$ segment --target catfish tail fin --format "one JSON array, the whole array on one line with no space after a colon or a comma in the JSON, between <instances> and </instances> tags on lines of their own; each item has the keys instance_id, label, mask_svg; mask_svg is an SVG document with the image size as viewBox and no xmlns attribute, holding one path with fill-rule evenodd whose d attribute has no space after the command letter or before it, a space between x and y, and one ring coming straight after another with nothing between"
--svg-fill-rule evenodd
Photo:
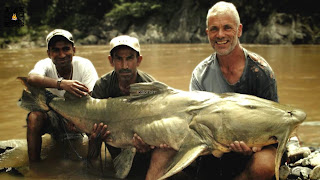
<instances>
[{"instance_id":1,"label":"catfish tail fin","mask_svg":"<svg viewBox=\"0 0 320 180\"><path fill-rule=\"evenodd\" d=\"M27 77L17 77L18 81L19 79L25 87L25 88L22 93L22 97L19 99L17 103L20 107L25 109L29 111L49 111L50 109L51 108L47 105L48 99L48 95L46 95L46 91L45 88L39 88L31 86L27 81ZM52 99L51 97L50 101Z\"/></svg>"}]
</instances>

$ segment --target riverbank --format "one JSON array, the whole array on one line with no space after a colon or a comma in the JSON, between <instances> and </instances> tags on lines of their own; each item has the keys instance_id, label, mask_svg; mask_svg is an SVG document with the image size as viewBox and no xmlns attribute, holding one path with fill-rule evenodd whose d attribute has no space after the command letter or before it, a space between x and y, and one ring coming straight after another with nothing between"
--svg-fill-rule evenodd
<instances>
[{"instance_id":1,"label":"riverbank","mask_svg":"<svg viewBox=\"0 0 320 180\"><path fill-rule=\"evenodd\" d=\"M127 34L133 36L138 37L141 43L206 43L207 39L205 31L206 27L206 15L208 10L214 2L186 0L173 2L174 1L152 1L142 0L138 2L120 1L123 3L96 0L96 3L90 3L90 1L80 0L76 7L72 4L63 4L68 2L58 0L53 2L49 1L27 0L22 6L25 11L24 26L18 28L8 27L4 27L0 33L0 48L11 49L37 47L45 47L45 36L52 30L56 28L61 28L69 30L74 36L75 40L78 45L105 45L114 37L121 34ZM313 1L307 0L303 4L290 1L283 1L279 2L275 0L267 1L259 0L249 3L244 0L232 2L237 6L243 27L243 34L240 40L242 43L253 44L320 44L320 14Z\"/></svg>"}]
</instances>

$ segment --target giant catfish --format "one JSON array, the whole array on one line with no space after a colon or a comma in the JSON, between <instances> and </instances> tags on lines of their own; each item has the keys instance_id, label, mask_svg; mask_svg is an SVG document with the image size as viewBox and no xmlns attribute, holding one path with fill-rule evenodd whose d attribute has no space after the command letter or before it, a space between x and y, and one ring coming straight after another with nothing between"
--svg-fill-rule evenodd
<instances>
[{"instance_id":1,"label":"giant catfish","mask_svg":"<svg viewBox=\"0 0 320 180\"><path fill-rule=\"evenodd\" d=\"M260 147L272 144L278 143L275 161L276 178L279 179L279 168L282 155L289 136L296 127L305 120L306 114L301 110L292 107L249 95L233 93L218 94L207 92L196 91L190 92L178 90L159 82L131 84L130 88L131 96L105 99L96 99L89 96L78 98L66 93L64 98L55 97L50 100L46 99L45 89L33 87L26 82L26 78L20 78L27 88L20 99L20 106L30 111L52 109L73 123L82 132L88 133L92 130L93 124L102 122L108 125L112 141L107 143L115 147L124 149L114 161L116 176L120 178L125 178L129 172L135 152L132 142L133 134L137 133L147 144L156 146L160 144L167 144L178 152L167 165L166 173L160 179L168 178L180 171L191 163L200 155L212 154L217 157L221 157L225 153L229 152L229 144L237 140L243 141L250 147Z\"/></svg>"}]
</instances>

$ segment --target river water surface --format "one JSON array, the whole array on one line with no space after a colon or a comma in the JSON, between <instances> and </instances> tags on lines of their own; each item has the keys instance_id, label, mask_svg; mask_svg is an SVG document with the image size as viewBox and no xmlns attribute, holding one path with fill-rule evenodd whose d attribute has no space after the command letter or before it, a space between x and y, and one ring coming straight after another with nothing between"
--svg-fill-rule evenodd
<instances>
[{"instance_id":1,"label":"river water surface","mask_svg":"<svg viewBox=\"0 0 320 180\"><path fill-rule=\"evenodd\" d=\"M308 114L307 119L304 124L300 127L298 132L301 142L305 146L320 146L320 107L319 103L320 97L320 45L314 45L242 45L246 48L259 54L265 58L274 70L277 80L280 103L288 104L302 109ZM0 50L0 90L1 94L0 109L0 140L17 139L25 138L26 134L25 119L27 112L15 105L21 94L23 87L20 82L15 79L19 76L26 76L38 60L46 57L46 48L34 48L35 49ZM141 52L143 56L143 60L139 68L144 71L150 74L158 80L165 83L174 88L184 90L188 90L191 73L197 64L212 53L212 48L207 44L143 44L141 48ZM99 75L100 76L112 70L107 59L109 46L77 46L76 55L90 59L96 68Z\"/></svg>"}]
</instances>

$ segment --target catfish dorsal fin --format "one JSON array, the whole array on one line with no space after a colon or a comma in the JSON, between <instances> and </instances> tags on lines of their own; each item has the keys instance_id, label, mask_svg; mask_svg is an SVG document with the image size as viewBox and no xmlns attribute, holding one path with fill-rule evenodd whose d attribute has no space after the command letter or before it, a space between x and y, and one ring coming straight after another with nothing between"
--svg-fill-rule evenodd
<instances>
[{"instance_id":1,"label":"catfish dorsal fin","mask_svg":"<svg viewBox=\"0 0 320 180\"><path fill-rule=\"evenodd\" d=\"M157 81L153 82L137 83L130 85L130 99L132 100L144 98L154 95L163 93L172 90L172 88L171 88L165 84Z\"/></svg>"}]
</instances>

